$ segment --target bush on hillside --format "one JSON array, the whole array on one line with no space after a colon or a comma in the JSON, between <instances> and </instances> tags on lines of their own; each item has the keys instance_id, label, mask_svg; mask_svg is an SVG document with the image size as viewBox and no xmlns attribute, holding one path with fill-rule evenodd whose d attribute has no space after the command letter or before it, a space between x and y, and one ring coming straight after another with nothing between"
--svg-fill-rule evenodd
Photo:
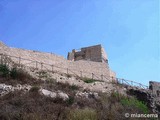
<instances>
[{"instance_id":1,"label":"bush on hillside","mask_svg":"<svg viewBox=\"0 0 160 120\"><path fill-rule=\"evenodd\" d=\"M69 96L69 99L66 101L68 105L72 105L75 101L75 100L74 96Z\"/></svg>"},{"instance_id":2,"label":"bush on hillside","mask_svg":"<svg viewBox=\"0 0 160 120\"><path fill-rule=\"evenodd\" d=\"M10 72L9 68L8 67L8 66L1 64L0 65L0 75L3 77L8 77Z\"/></svg>"},{"instance_id":3,"label":"bush on hillside","mask_svg":"<svg viewBox=\"0 0 160 120\"><path fill-rule=\"evenodd\" d=\"M115 92L111 94L111 96L113 99L114 100L119 101L124 107L133 108L137 108L138 109L143 113L147 114L149 111L149 110L146 104L145 104L141 101L140 101L134 97L127 97L120 94L116 92Z\"/></svg>"},{"instance_id":4,"label":"bush on hillside","mask_svg":"<svg viewBox=\"0 0 160 120\"><path fill-rule=\"evenodd\" d=\"M83 81L86 83L93 83L97 81L99 81L94 79L88 78L83 78Z\"/></svg>"},{"instance_id":5,"label":"bush on hillside","mask_svg":"<svg viewBox=\"0 0 160 120\"><path fill-rule=\"evenodd\" d=\"M18 73L16 68L12 68L10 72L10 75L12 79L16 79L17 77L17 75Z\"/></svg>"},{"instance_id":6,"label":"bush on hillside","mask_svg":"<svg viewBox=\"0 0 160 120\"><path fill-rule=\"evenodd\" d=\"M20 69L14 68L12 68L10 72L10 77L13 79L24 80L33 78L28 74L28 73L23 70L19 68Z\"/></svg>"},{"instance_id":7,"label":"bush on hillside","mask_svg":"<svg viewBox=\"0 0 160 120\"><path fill-rule=\"evenodd\" d=\"M129 99L125 97L120 100L122 101L120 101L123 106L130 107L136 107L137 108L141 111L146 114L149 113L149 110L146 104L145 104L141 101L140 101L135 98L129 98Z\"/></svg>"},{"instance_id":8,"label":"bush on hillside","mask_svg":"<svg viewBox=\"0 0 160 120\"><path fill-rule=\"evenodd\" d=\"M10 68L6 65L4 65L0 64L0 77L2 77L5 79L1 79L1 83L3 80L3 82L11 84L15 84L19 83L20 84L24 84L28 83L37 84L34 82L36 82L31 75L24 70L20 68L16 68L16 67L9 69Z\"/></svg>"},{"instance_id":9,"label":"bush on hillside","mask_svg":"<svg viewBox=\"0 0 160 120\"><path fill-rule=\"evenodd\" d=\"M118 120L121 119L125 119L125 113L136 113L145 114L150 113L149 108L142 102L133 97L129 96L125 96L117 92L113 92L109 95L105 94L107 93L102 93L98 94L100 95L100 99L99 103L103 106L99 109L97 109L97 110L99 114L100 119L105 119L105 118Z\"/></svg>"}]
</instances>

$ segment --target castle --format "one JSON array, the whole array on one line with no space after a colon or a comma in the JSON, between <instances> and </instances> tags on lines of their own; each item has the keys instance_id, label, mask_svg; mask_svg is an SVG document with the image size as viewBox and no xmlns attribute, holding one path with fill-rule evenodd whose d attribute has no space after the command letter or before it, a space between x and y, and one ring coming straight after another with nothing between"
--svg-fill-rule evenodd
<instances>
[{"instance_id":1,"label":"castle","mask_svg":"<svg viewBox=\"0 0 160 120\"><path fill-rule=\"evenodd\" d=\"M35 67L41 69L51 70L58 71L62 73L66 73L73 74L78 76L92 78L94 77L94 79L102 79L106 81L108 81L116 77L116 74L109 68L107 55L104 49L101 45L97 45L83 48L81 48L81 51L72 50L72 52L69 52L68 55L68 60L61 56L53 54L54 53L48 53L31 50L28 50L10 47L6 46L4 43L0 42L0 54L2 54L10 56L14 56L15 57L10 57L14 62L19 63L22 65L28 66L31 67Z\"/></svg>"},{"instance_id":2,"label":"castle","mask_svg":"<svg viewBox=\"0 0 160 120\"><path fill-rule=\"evenodd\" d=\"M78 50L73 49L71 53L69 51L67 59L61 56L50 53L41 52L32 50L28 50L10 47L6 46L4 43L0 42L0 62L2 63L4 59L4 58L8 58L15 63L21 66L23 66L31 68L36 68L42 70L46 70L54 72L58 72L61 74L70 74L75 75L80 77L84 77L106 81L101 84L110 85L108 82L113 82L114 79L115 81L116 75L109 67L107 54L104 49L101 45L97 45L88 47L80 48L82 49ZM148 100L151 105L150 106L156 110L160 111L160 101L159 103L160 97L160 83L158 82L150 81L150 85L149 89L144 89L146 90L141 89L133 86L132 92L133 90L134 92L133 93L138 95L138 97ZM102 85L103 86L97 87L98 89L102 88L108 90L107 88ZM96 88L95 85L94 88ZM147 97L150 96L152 97ZM156 105L157 107L154 106Z\"/></svg>"}]
</instances>

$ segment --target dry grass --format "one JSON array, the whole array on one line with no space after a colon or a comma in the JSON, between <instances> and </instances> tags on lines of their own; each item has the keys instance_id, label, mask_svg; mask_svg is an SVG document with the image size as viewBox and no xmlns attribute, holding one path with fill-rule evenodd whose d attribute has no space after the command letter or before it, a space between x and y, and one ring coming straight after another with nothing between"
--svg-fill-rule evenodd
<instances>
[{"instance_id":1,"label":"dry grass","mask_svg":"<svg viewBox=\"0 0 160 120\"><path fill-rule=\"evenodd\" d=\"M126 113L145 113L148 108L141 102L135 99L121 95L117 93L113 93L109 95L105 93L99 93L101 99L97 99L93 97L89 98L79 98L75 97L76 92L82 90L78 86L74 85L70 85L67 83L57 83L56 80L46 77L46 79L43 83L41 80L37 80L31 77L28 73L21 69L12 69L12 72L5 72L9 69L0 69L5 73L4 77L1 71L0 78L0 83L15 84L13 85L20 84L29 84L33 86L29 92L19 91L10 92L10 93L0 98L0 120L124 120L126 119L124 115ZM69 98L66 102L59 98L53 99L39 94L39 87L36 86L40 86L47 89L52 91L56 91L60 90L63 91L69 95ZM39 74L44 78L46 75L45 71ZM90 80L86 79L88 83L96 81Z\"/></svg>"},{"instance_id":2,"label":"dry grass","mask_svg":"<svg viewBox=\"0 0 160 120\"><path fill-rule=\"evenodd\" d=\"M94 109L86 108L84 109L77 109L71 110L67 117L68 120L97 120L98 119L96 111Z\"/></svg>"},{"instance_id":3,"label":"dry grass","mask_svg":"<svg viewBox=\"0 0 160 120\"><path fill-rule=\"evenodd\" d=\"M65 117L64 113L63 112L65 109L66 104L62 102L60 104L59 100L57 100L42 96L36 91L33 91L25 94L22 92L18 92L10 93L6 95L0 99L0 119L3 120L24 120L22 119L29 120L27 119L34 120L51 120L58 119L61 117Z\"/></svg>"},{"instance_id":4,"label":"dry grass","mask_svg":"<svg viewBox=\"0 0 160 120\"><path fill-rule=\"evenodd\" d=\"M38 92L38 87L33 87L29 92L25 93L22 91L18 91L12 92L2 97L0 97L0 120L53 120L104 120L121 120L119 119L125 120L124 114L127 113L144 113L139 108L135 106L125 105L120 101L123 99L130 99L116 93L114 93L110 96L104 93L100 93L100 99L88 98L90 99L84 98L75 98L74 95L70 95L70 99L66 101L64 101L58 98L54 99L40 95Z\"/></svg>"},{"instance_id":5,"label":"dry grass","mask_svg":"<svg viewBox=\"0 0 160 120\"><path fill-rule=\"evenodd\" d=\"M46 80L44 84L41 84L43 88L53 91L54 90L55 91L59 91L57 90L63 91L68 94L70 95L74 95L78 89L79 91L80 89L81 88L75 85L71 85L68 83L63 83L57 82L53 79L48 79L50 80Z\"/></svg>"}]
</instances>

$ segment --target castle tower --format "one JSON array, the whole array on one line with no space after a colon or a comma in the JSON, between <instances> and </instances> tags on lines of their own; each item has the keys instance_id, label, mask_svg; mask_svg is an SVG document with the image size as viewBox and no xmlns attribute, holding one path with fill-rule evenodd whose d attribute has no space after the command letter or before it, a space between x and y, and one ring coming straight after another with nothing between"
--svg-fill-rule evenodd
<instances>
[{"instance_id":1,"label":"castle tower","mask_svg":"<svg viewBox=\"0 0 160 120\"><path fill-rule=\"evenodd\" d=\"M68 55L67 59L72 61L85 60L97 62L108 63L108 58L106 53L104 49L101 45L96 45L94 46L84 47L79 50L77 50L73 49L72 52L69 52Z\"/></svg>"}]
</instances>

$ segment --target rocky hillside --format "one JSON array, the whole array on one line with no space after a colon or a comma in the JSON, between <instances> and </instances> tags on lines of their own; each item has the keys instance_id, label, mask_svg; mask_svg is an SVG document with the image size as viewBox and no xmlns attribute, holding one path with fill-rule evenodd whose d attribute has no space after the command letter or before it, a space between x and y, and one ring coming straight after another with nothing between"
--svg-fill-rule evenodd
<instances>
[{"instance_id":1,"label":"rocky hillside","mask_svg":"<svg viewBox=\"0 0 160 120\"><path fill-rule=\"evenodd\" d=\"M150 105L148 93L143 92L144 96L140 97L142 94L141 92L140 95L136 96L139 92L139 90L116 83L112 82L107 83L101 80L97 80L86 78L82 78L68 74L64 74L56 72L50 72L31 68L27 68L23 69L16 66L8 66L1 63L0 68L0 120L124 120L133 119L137 120L137 118L125 117L126 113L132 114L130 113L146 114L153 113L152 108ZM146 120L146 118L141 118L142 120Z\"/></svg>"}]
</instances>

